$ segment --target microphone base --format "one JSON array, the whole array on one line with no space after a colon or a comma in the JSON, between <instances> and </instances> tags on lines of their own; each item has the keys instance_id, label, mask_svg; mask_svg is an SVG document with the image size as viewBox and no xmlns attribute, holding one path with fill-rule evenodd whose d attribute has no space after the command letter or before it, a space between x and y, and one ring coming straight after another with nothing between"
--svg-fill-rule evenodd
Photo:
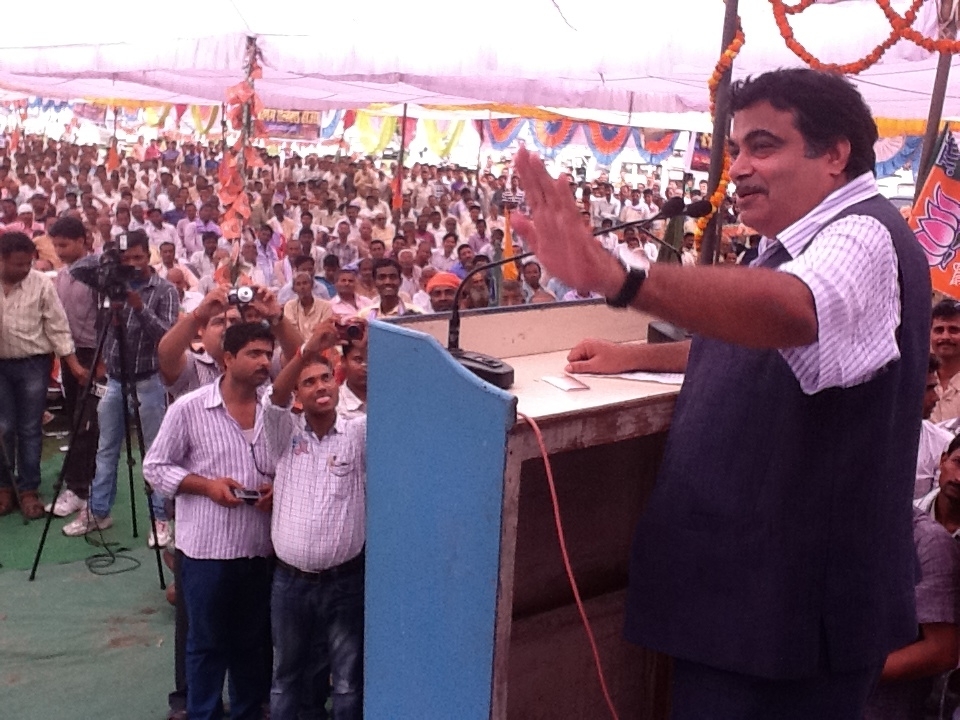
<instances>
[{"instance_id":1,"label":"microphone base","mask_svg":"<svg viewBox=\"0 0 960 720\"><path fill-rule=\"evenodd\" d=\"M465 368L487 382L501 389L509 389L514 381L514 369L510 366L497 358L479 353L455 349L448 352Z\"/></svg>"}]
</instances>

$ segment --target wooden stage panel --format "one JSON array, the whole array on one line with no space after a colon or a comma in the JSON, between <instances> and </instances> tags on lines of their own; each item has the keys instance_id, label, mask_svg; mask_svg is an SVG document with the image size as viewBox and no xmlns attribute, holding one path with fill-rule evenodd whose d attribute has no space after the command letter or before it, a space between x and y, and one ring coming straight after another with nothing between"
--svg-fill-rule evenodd
<instances>
[{"instance_id":1,"label":"wooden stage panel","mask_svg":"<svg viewBox=\"0 0 960 720\"><path fill-rule=\"evenodd\" d=\"M587 598L626 588L629 551L635 526L653 486L666 438L666 432L621 442L554 454L551 459L570 560L583 597ZM542 459L538 458L523 462L521 469L514 577L513 618L553 609L574 602L559 549L552 505Z\"/></svg>"}]
</instances>

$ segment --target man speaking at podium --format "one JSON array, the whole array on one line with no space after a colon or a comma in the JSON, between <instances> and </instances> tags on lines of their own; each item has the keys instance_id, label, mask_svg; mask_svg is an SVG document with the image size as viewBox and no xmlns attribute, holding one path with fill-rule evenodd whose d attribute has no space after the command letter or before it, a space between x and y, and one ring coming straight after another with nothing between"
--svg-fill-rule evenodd
<instances>
[{"instance_id":1,"label":"man speaking at podium","mask_svg":"<svg viewBox=\"0 0 960 720\"><path fill-rule=\"evenodd\" d=\"M685 371L658 481L634 537L626 615L626 638L674 657L673 719L858 719L889 652L916 640L911 501L929 343L930 289L928 265L907 224L878 192L873 173L876 126L860 94L842 77L805 70L780 70L735 84L732 95L731 178L736 185L743 222L764 235L751 267L687 267L657 264L645 272L622 267L584 231L565 179L551 180L540 161L521 149L516 162L533 218L516 218L515 229L530 241L543 265L573 288L603 293L611 305L649 312L693 332L692 342L630 347L588 340L570 352L571 372Z\"/></svg>"}]
</instances>

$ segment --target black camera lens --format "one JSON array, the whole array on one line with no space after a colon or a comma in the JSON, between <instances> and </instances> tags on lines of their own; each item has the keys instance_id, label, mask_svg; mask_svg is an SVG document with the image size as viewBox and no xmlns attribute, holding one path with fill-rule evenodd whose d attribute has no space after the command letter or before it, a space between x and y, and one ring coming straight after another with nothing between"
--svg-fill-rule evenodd
<instances>
[{"instance_id":1,"label":"black camera lens","mask_svg":"<svg viewBox=\"0 0 960 720\"><path fill-rule=\"evenodd\" d=\"M356 341L360 340L363 336L363 330L361 326L357 325L349 325L346 329L346 335L348 339L352 341Z\"/></svg>"}]
</instances>

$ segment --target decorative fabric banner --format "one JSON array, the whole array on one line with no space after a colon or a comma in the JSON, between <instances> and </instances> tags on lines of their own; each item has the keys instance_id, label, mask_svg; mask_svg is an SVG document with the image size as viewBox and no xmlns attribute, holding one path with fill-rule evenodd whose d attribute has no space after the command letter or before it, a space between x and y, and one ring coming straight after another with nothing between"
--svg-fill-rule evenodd
<instances>
[{"instance_id":1,"label":"decorative fabric banner","mask_svg":"<svg viewBox=\"0 0 960 720\"><path fill-rule=\"evenodd\" d=\"M320 127L320 139L330 139L334 135L343 116L343 110L337 110L333 111L325 111L322 115Z\"/></svg>"},{"instance_id":2,"label":"decorative fabric banner","mask_svg":"<svg viewBox=\"0 0 960 720\"><path fill-rule=\"evenodd\" d=\"M878 178L888 177L894 174L909 163L914 169L919 166L923 137L919 136L902 136L878 139L874 147L876 158L875 172Z\"/></svg>"},{"instance_id":3,"label":"decorative fabric banner","mask_svg":"<svg viewBox=\"0 0 960 720\"><path fill-rule=\"evenodd\" d=\"M631 128L631 134L638 152L643 162L647 164L659 165L671 156L679 136L679 132L666 130Z\"/></svg>"},{"instance_id":4,"label":"decorative fabric banner","mask_svg":"<svg viewBox=\"0 0 960 720\"><path fill-rule=\"evenodd\" d=\"M398 125L398 118L385 116L374 116L362 111L357 111L355 126L358 132L358 140L365 154L370 155L380 155L389 144L393 137Z\"/></svg>"},{"instance_id":5,"label":"decorative fabric banner","mask_svg":"<svg viewBox=\"0 0 960 720\"><path fill-rule=\"evenodd\" d=\"M189 109L192 123L196 132L202 136L208 135L218 120L220 110L219 106L203 106L191 105Z\"/></svg>"},{"instance_id":6,"label":"decorative fabric banner","mask_svg":"<svg viewBox=\"0 0 960 720\"><path fill-rule=\"evenodd\" d=\"M69 101L56 100L39 97L32 97L28 99L27 107L30 109L36 109L44 112L52 110L55 112L60 112L70 106Z\"/></svg>"},{"instance_id":7,"label":"decorative fabric banner","mask_svg":"<svg viewBox=\"0 0 960 720\"><path fill-rule=\"evenodd\" d=\"M622 151L631 135L631 128L624 126L608 125L597 123L584 123L583 128L588 146L599 163L603 165L610 165Z\"/></svg>"},{"instance_id":8,"label":"decorative fabric banner","mask_svg":"<svg viewBox=\"0 0 960 720\"><path fill-rule=\"evenodd\" d=\"M527 120L523 118L503 118L484 121L485 134L489 139L491 146L494 150L503 150L509 147L515 140L526 124Z\"/></svg>"},{"instance_id":9,"label":"decorative fabric banner","mask_svg":"<svg viewBox=\"0 0 960 720\"><path fill-rule=\"evenodd\" d=\"M955 299L960 299L960 263L957 259L960 230L960 158L960 149L954 139L953 134L948 132L944 141L936 154L936 159L909 218L909 223L926 255L930 269L933 289Z\"/></svg>"},{"instance_id":10,"label":"decorative fabric banner","mask_svg":"<svg viewBox=\"0 0 960 720\"><path fill-rule=\"evenodd\" d=\"M420 127L424 132L426 144L429 150L442 159L447 159L458 142L465 126L465 121L458 121L454 122L424 119L420 121Z\"/></svg>"},{"instance_id":11,"label":"decorative fabric banner","mask_svg":"<svg viewBox=\"0 0 960 720\"><path fill-rule=\"evenodd\" d=\"M107 107L99 104L77 103L72 106L72 111L76 117L96 123L96 124L105 126L106 119Z\"/></svg>"},{"instance_id":12,"label":"decorative fabric banner","mask_svg":"<svg viewBox=\"0 0 960 720\"><path fill-rule=\"evenodd\" d=\"M531 135L534 143L544 156L553 157L564 147L568 145L579 124L569 120L546 121L538 120L530 120Z\"/></svg>"}]
</instances>

